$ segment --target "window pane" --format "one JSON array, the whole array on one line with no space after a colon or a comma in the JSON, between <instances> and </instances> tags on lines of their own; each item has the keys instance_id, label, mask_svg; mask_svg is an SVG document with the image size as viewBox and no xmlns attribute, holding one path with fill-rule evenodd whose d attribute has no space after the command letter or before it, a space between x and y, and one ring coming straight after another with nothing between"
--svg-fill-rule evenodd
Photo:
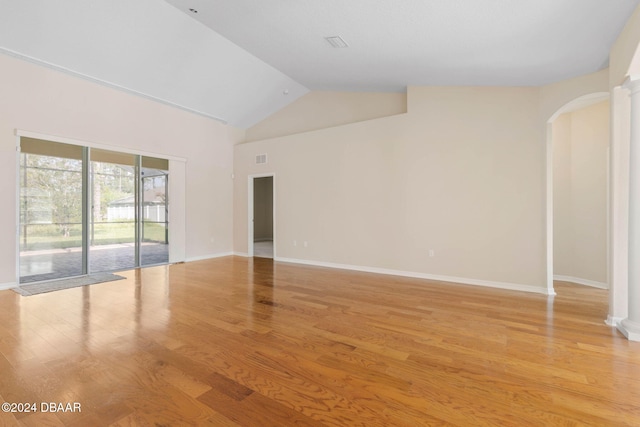
<instances>
[{"instance_id":1,"label":"window pane","mask_svg":"<svg viewBox=\"0 0 640 427\"><path fill-rule=\"evenodd\" d=\"M169 258L168 243L168 200L167 195L168 173L168 162L165 160L146 157L142 157L141 179L142 183L142 227L140 251L142 265L149 265L167 263ZM149 166L161 167L165 169L157 169Z\"/></svg>"},{"instance_id":2,"label":"window pane","mask_svg":"<svg viewBox=\"0 0 640 427\"><path fill-rule=\"evenodd\" d=\"M79 275L83 274L82 255L82 160L26 153L22 151L20 170L20 282L25 283Z\"/></svg>"},{"instance_id":3,"label":"window pane","mask_svg":"<svg viewBox=\"0 0 640 427\"><path fill-rule=\"evenodd\" d=\"M136 218L135 175L135 156L127 154L92 149L90 153L91 159L92 202L90 232L90 244L89 269L90 273L126 269L136 267L135 250L135 222ZM94 161L98 159L111 161Z\"/></svg>"}]
</instances>

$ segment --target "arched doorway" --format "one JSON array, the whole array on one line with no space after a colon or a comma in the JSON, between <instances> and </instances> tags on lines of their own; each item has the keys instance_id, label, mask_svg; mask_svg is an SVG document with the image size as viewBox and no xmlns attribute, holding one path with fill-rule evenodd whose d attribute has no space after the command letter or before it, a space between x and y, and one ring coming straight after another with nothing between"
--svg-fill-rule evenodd
<instances>
[{"instance_id":1,"label":"arched doorway","mask_svg":"<svg viewBox=\"0 0 640 427\"><path fill-rule=\"evenodd\" d=\"M607 289L608 265L608 243L609 227L607 215L608 209L608 196L609 98L609 92L598 92L577 98L557 110L547 121L546 171L547 265L547 285L549 294L555 294L553 283L554 279Z\"/></svg>"}]
</instances>

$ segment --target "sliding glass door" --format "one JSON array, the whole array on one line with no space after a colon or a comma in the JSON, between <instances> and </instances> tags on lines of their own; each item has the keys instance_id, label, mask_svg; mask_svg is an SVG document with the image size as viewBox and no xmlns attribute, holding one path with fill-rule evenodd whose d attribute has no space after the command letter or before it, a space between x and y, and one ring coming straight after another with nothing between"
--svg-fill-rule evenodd
<instances>
[{"instance_id":1,"label":"sliding glass door","mask_svg":"<svg viewBox=\"0 0 640 427\"><path fill-rule=\"evenodd\" d=\"M19 250L20 282L34 282L84 274L86 270L83 260L83 186L84 148L76 146L22 138L20 158L20 203Z\"/></svg>"},{"instance_id":2,"label":"sliding glass door","mask_svg":"<svg viewBox=\"0 0 640 427\"><path fill-rule=\"evenodd\" d=\"M168 262L168 160L33 139L22 137L21 142L20 165L20 282L24 283L68 277L97 272L124 270L145 265L163 264Z\"/></svg>"},{"instance_id":3,"label":"sliding glass door","mask_svg":"<svg viewBox=\"0 0 640 427\"><path fill-rule=\"evenodd\" d=\"M137 266L136 257L136 222L135 207L137 202L136 167L137 156L127 154L95 149L90 149L91 167L91 205L89 257L89 272L100 272L129 269Z\"/></svg>"},{"instance_id":4,"label":"sliding glass door","mask_svg":"<svg viewBox=\"0 0 640 427\"><path fill-rule=\"evenodd\" d=\"M169 254L168 249L168 161L147 157L141 157L141 188L142 202L141 207L140 265L150 265L167 263Z\"/></svg>"}]
</instances>

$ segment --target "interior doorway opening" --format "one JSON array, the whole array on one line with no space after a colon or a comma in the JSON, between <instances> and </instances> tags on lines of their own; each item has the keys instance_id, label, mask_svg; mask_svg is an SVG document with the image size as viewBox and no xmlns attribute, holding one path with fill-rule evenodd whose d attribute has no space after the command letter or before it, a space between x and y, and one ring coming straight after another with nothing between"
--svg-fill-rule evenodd
<instances>
[{"instance_id":1,"label":"interior doorway opening","mask_svg":"<svg viewBox=\"0 0 640 427\"><path fill-rule=\"evenodd\" d=\"M609 200L609 93L595 93L577 99L560 108L548 121L547 144L547 274L549 295L555 294L552 281L556 280L607 289L608 268Z\"/></svg>"},{"instance_id":2,"label":"interior doorway opening","mask_svg":"<svg viewBox=\"0 0 640 427\"><path fill-rule=\"evenodd\" d=\"M274 174L251 176L249 179L249 215L250 219L249 224L249 256L264 258L275 258L275 205Z\"/></svg>"}]
</instances>

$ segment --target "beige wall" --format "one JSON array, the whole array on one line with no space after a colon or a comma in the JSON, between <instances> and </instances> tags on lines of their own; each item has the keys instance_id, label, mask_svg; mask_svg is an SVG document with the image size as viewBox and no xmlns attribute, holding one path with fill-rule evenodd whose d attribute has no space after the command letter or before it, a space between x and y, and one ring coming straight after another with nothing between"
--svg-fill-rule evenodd
<instances>
[{"instance_id":1,"label":"beige wall","mask_svg":"<svg viewBox=\"0 0 640 427\"><path fill-rule=\"evenodd\" d=\"M494 88L410 87L408 113L384 118L235 146L235 208L234 239L236 251L247 252L247 202L247 175L274 171L278 177L276 184L276 239L279 258L340 264L510 285L545 292L543 184L544 147L539 119L539 90L535 88ZM254 165L254 156L263 153L268 153L269 164Z\"/></svg>"},{"instance_id":2,"label":"beige wall","mask_svg":"<svg viewBox=\"0 0 640 427\"><path fill-rule=\"evenodd\" d=\"M609 69L605 69L598 72L566 80L543 86L540 89L540 113L541 123L545 123L553 118L562 108L580 98L587 97L597 94L605 94L609 92Z\"/></svg>"},{"instance_id":3,"label":"beige wall","mask_svg":"<svg viewBox=\"0 0 640 427\"><path fill-rule=\"evenodd\" d=\"M571 275L573 264L571 256L573 251L572 226L571 179L572 175L571 162L571 149L572 145L571 134L571 113L559 115L552 125L553 172L553 274Z\"/></svg>"},{"instance_id":4,"label":"beige wall","mask_svg":"<svg viewBox=\"0 0 640 427\"><path fill-rule=\"evenodd\" d=\"M576 279L575 281L597 285L606 286L607 278L607 155L609 140L609 102L605 101L560 116L553 122L554 188L554 274Z\"/></svg>"},{"instance_id":5,"label":"beige wall","mask_svg":"<svg viewBox=\"0 0 640 427\"><path fill-rule=\"evenodd\" d=\"M0 86L0 189L4 203L0 216L0 284L15 282L16 274L16 129L107 145L114 149L123 148L170 156L186 158L185 213L185 245L187 259L232 251L232 159L234 142L244 137L241 132L212 120L55 71L4 55L0 55L0 67L2 74Z\"/></svg>"},{"instance_id":6,"label":"beige wall","mask_svg":"<svg viewBox=\"0 0 640 427\"><path fill-rule=\"evenodd\" d=\"M315 91L307 94L261 122L248 129L246 135L246 141L253 141L305 132L398 114L406 113L406 93L327 92L323 91Z\"/></svg>"}]
</instances>

